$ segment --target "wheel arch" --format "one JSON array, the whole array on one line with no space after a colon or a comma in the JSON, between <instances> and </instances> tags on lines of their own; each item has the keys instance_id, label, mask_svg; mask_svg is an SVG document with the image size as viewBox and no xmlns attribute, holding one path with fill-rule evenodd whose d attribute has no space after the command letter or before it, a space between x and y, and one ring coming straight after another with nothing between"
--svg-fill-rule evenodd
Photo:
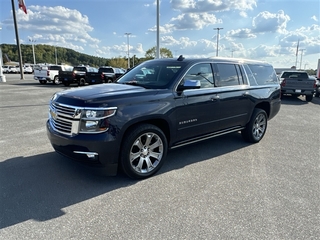
<instances>
[{"instance_id":1,"label":"wheel arch","mask_svg":"<svg viewBox=\"0 0 320 240\"><path fill-rule=\"evenodd\" d=\"M262 103L258 103L255 107L256 108L263 109L266 113L269 119L270 115L270 103L266 102L260 102Z\"/></svg>"},{"instance_id":2,"label":"wheel arch","mask_svg":"<svg viewBox=\"0 0 320 240\"><path fill-rule=\"evenodd\" d=\"M128 125L125 129L121 139L121 149L122 147L122 143L127 134L139 125L146 124L150 124L155 126L162 130L164 134L166 137L168 145L169 145L171 137L170 136L170 129L169 124L165 119L159 118L154 118L150 119L146 119L138 121L136 121Z\"/></svg>"}]
</instances>

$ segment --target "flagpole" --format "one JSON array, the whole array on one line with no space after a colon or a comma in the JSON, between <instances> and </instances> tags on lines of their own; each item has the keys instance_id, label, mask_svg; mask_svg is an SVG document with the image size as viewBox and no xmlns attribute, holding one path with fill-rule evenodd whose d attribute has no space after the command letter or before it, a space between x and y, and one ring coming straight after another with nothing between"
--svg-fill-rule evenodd
<instances>
[{"instance_id":1,"label":"flagpole","mask_svg":"<svg viewBox=\"0 0 320 240\"><path fill-rule=\"evenodd\" d=\"M16 17L15 7L14 0L11 0L12 4L12 8L13 14L14 23L16 38L17 45L18 49L19 61L20 72L21 80L24 80L24 74L22 60L21 54L20 41L18 31L18 27Z\"/></svg>"}]
</instances>

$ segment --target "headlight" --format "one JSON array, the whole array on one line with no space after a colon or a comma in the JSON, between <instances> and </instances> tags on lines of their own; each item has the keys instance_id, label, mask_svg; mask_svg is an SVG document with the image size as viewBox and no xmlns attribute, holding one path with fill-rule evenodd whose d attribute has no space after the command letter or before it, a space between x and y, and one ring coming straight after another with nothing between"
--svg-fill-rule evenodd
<instances>
[{"instance_id":1,"label":"headlight","mask_svg":"<svg viewBox=\"0 0 320 240\"><path fill-rule=\"evenodd\" d=\"M103 108L91 109L84 109L82 110L82 114L80 122L80 133L97 133L104 132L108 130L109 126L108 118L109 118L114 115L115 115L117 108L113 107L114 108L107 108L101 109Z\"/></svg>"}]
</instances>

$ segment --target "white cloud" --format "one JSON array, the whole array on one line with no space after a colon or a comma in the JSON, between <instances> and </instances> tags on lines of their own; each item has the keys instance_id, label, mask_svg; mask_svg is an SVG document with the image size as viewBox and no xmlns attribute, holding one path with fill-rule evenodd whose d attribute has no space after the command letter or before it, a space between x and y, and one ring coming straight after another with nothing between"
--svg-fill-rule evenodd
<instances>
[{"instance_id":1,"label":"white cloud","mask_svg":"<svg viewBox=\"0 0 320 240\"><path fill-rule=\"evenodd\" d=\"M254 30L252 31L257 32L274 32L285 33L286 31L287 22L290 20L290 17L284 13L281 9L278 13L274 14L267 11L262 12L257 15L257 16L253 18L253 22L252 22Z\"/></svg>"},{"instance_id":2,"label":"white cloud","mask_svg":"<svg viewBox=\"0 0 320 240\"><path fill-rule=\"evenodd\" d=\"M170 23L174 25L174 29L177 30L184 30L191 29L198 30L202 29L207 26L218 23L219 23L223 22L221 20L217 19L215 15L206 13L199 13L201 14L195 13L185 13L187 14L182 14L170 20Z\"/></svg>"},{"instance_id":3,"label":"white cloud","mask_svg":"<svg viewBox=\"0 0 320 240\"><path fill-rule=\"evenodd\" d=\"M247 29L240 29L228 31L226 35L227 38L246 38L244 39L256 38L257 36L257 35L252 33L251 30L246 28Z\"/></svg>"},{"instance_id":4,"label":"white cloud","mask_svg":"<svg viewBox=\"0 0 320 240\"><path fill-rule=\"evenodd\" d=\"M253 10L254 7L256 7L256 0L237 0L239 1L231 0L223 0L225 1L217 0L171 0L171 4L173 9L184 12L202 13L209 12L227 11L232 10L238 10L242 11L249 10Z\"/></svg>"},{"instance_id":5,"label":"white cloud","mask_svg":"<svg viewBox=\"0 0 320 240\"><path fill-rule=\"evenodd\" d=\"M318 22L318 20L317 15L316 17L315 15L311 17L311 19L317 22Z\"/></svg>"},{"instance_id":6,"label":"white cloud","mask_svg":"<svg viewBox=\"0 0 320 240\"><path fill-rule=\"evenodd\" d=\"M66 8L61 6L51 7L30 5L28 8L28 14L25 14L21 11L17 11L17 17L19 29L33 33L32 39L36 39L38 43L58 45L79 51L84 49L82 45L87 43L95 45L99 43L100 40L91 36L89 32L93 32L93 28L90 24L87 16L80 13L79 11ZM12 29L13 23L12 18L4 20L2 24Z\"/></svg>"},{"instance_id":7,"label":"white cloud","mask_svg":"<svg viewBox=\"0 0 320 240\"><path fill-rule=\"evenodd\" d=\"M250 58L254 59L259 58L274 57L278 56L279 46L274 46L260 45L257 47L253 48L248 51L250 56Z\"/></svg>"}]
</instances>

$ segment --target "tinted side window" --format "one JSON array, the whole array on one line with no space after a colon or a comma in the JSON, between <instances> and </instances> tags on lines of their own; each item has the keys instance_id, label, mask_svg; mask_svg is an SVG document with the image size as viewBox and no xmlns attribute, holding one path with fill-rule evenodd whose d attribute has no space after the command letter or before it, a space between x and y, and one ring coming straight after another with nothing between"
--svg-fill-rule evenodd
<instances>
[{"instance_id":1,"label":"tinted side window","mask_svg":"<svg viewBox=\"0 0 320 240\"><path fill-rule=\"evenodd\" d=\"M201 63L203 64L198 64L189 69L184 78L184 79L193 80L199 80L201 84L201 88L207 88L214 87L214 81L213 74L211 66L211 64L207 63Z\"/></svg>"},{"instance_id":2,"label":"tinted side window","mask_svg":"<svg viewBox=\"0 0 320 240\"><path fill-rule=\"evenodd\" d=\"M49 69L52 70L61 70L61 66L50 66Z\"/></svg>"},{"instance_id":3,"label":"tinted side window","mask_svg":"<svg viewBox=\"0 0 320 240\"><path fill-rule=\"evenodd\" d=\"M220 63L216 65L218 71L217 74L217 78L216 85L219 87L227 86L231 86L240 85L239 77L237 72L236 65L232 64L228 64Z\"/></svg>"},{"instance_id":4,"label":"tinted side window","mask_svg":"<svg viewBox=\"0 0 320 240\"><path fill-rule=\"evenodd\" d=\"M249 65L244 65L244 68L249 81L251 86L257 86L258 84L256 81L256 80L253 75L253 74L248 66Z\"/></svg>"},{"instance_id":5,"label":"tinted side window","mask_svg":"<svg viewBox=\"0 0 320 240\"><path fill-rule=\"evenodd\" d=\"M278 79L276 74L275 71L272 66L262 65L248 64L248 66L250 69L258 85L266 85L272 83L278 83Z\"/></svg>"}]
</instances>

